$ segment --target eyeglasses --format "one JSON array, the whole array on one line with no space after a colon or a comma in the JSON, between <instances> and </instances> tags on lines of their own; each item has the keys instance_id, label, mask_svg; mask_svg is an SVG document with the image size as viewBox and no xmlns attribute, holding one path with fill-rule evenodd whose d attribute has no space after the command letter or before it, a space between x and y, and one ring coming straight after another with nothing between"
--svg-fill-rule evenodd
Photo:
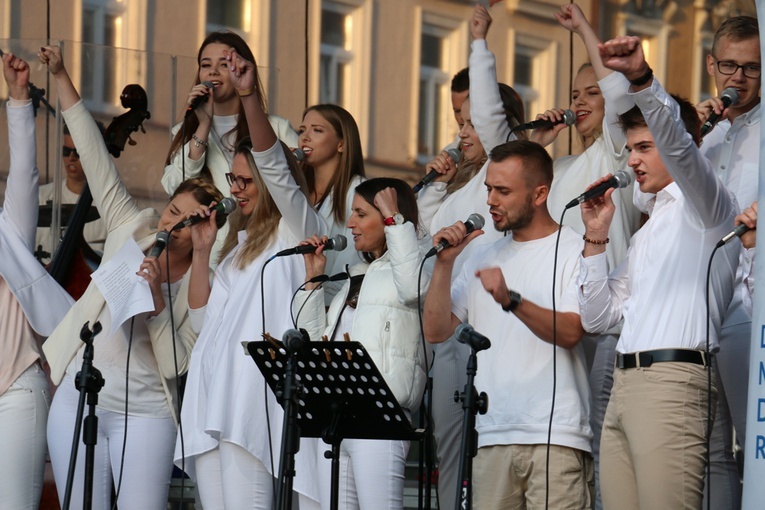
<instances>
[{"instance_id":1,"label":"eyeglasses","mask_svg":"<svg viewBox=\"0 0 765 510\"><path fill-rule=\"evenodd\" d=\"M252 178L246 178L241 176L237 176L230 172L225 174L226 179L229 185L236 184L240 191L244 191L249 183L251 183L255 180Z\"/></svg>"},{"instance_id":2,"label":"eyeglasses","mask_svg":"<svg viewBox=\"0 0 765 510\"><path fill-rule=\"evenodd\" d=\"M62 149L62 153L64 158L68 158L71 154L72 155L79 160L80 156L76 148L68 147L63 145Z\"/></svg>"},{"instance_id":3,"label":"eyeglasses","mask_svg":"<svg viewBox=\"0 0 765 510\"><path fill-rule=\"evenodd\" d=\"M760 78L761 74L761 65L751 64L739 65L732 61L720 61L715 58L718 71L724 75L734 75L741 68L745 77L755 79Z\"/></svg>"}]
</instances>

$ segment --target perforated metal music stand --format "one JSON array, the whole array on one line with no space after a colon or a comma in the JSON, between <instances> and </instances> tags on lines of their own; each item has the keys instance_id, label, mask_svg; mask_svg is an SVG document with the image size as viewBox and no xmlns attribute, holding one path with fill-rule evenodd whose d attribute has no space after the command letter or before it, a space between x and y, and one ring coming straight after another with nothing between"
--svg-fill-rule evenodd
<instances>
[{"instance_id":1,"label":"perforated metal music stand","mask_svg":"<svg viewBox=\"0 0 765 510\"><path fill-rule=\"evenodd\" d=\"M417 440L422 433L413 429L405 412L401 407L363 345L358 342L335 342L310 342L308 347L297 353L297 379L301 386L298 415L299 436L304 437L320 437L331 446L332 458L332 469L331 508L338 509L339 452L342 439ZM288 350L266 341L247 342L246 348L276 395L280 395L288 360Z\"/></svg>"}]
</instances>

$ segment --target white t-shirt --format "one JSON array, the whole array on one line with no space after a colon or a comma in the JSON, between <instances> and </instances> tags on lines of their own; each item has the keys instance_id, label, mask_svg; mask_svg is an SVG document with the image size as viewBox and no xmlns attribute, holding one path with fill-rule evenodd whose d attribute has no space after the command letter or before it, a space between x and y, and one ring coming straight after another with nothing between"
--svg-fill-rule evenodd
<instances>
[{"instance_id":1,"label":"white t-shirt","mask_svg":"<svg viewBox=\"0 0 765 510\"><path fill-rule=\"evenodd\" d=\"M485 415L478 415L476 427L479 434L479 446L515 444L542 444L546 442L551 405L553 374L553 345L539 338L512 313L504 312L474 275L477 269L496 267L502 268L508 288L519 292L524 299L552 310L551 288L556 238L557 232L544 238L526 242L515 242L511 234L475 252L467 259L452 287L452 312L491 340L492 347L478 354L478 370L475 383L478 390L489 394L489 409ZM592 435L589 423L590 394L586 366L581 346L577 345L573 350L557 347L557 377L556 404L551 443L590 452ZM561 234L555 283L556 311L578 313L576 282L578 274L578 258L583 246L582 237L564 225Z\"/></svg>"}]
</instances>

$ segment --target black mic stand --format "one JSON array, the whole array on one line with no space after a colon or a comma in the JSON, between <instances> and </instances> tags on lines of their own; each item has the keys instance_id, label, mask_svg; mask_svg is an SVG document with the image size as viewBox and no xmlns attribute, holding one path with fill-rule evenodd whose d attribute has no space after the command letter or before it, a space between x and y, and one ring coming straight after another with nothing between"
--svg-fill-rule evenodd
<instances>
[{"instance_id":1,"label":"black mic stand","mask_svg":"<svg viewBox=\"0 0 765 510\"><path fill-rule=\"evenodd\" d=\"M85 344L81 371L76 374L75 385L80 392L71 452L63 506L63 510L69 510L77 457L81 427L83 423L83 415L86 396L89 410L84 422L83 442L86 446L86 458L84 478L83 509L90 510L92 506L93 479L95 446L97 442L97 436L98 418L95 413L95 408L98 402L98 393L104 385L104 380L99 370L92 365L94 354L93 339L102 329L100 322L95 322L92 331L88 327L88 321L81 328L80 337Z\"/></svg>"},{"instance_id":2,"label":"black mic stand","mask_svg":"<svg viewBox=\"0 0 765 510\"><path fill-rule=\"evenodd\" d=\"M288 353L283 382L280 390L276 392L276 396L280 401L284 410L282 440L280 455L279 474L277 486L276 510L292 510L292 495L295 472L295 456L300 448L300 426L298 422L299 400L303 387L298 380L297 373L297 355L308 341L306 331L300 330L301 335L292 337L290 342L286 339L287 333L283 343Z\"/></svg>"},{"instance_id":3,"label":"black mic stand","mask_svg":"<svg viewBox=\"0 0 765 510\"><path fill-rule=\"evenodd\" d=\"M488 409L488 395L484 392L478 393L474 385L474 378L477 371L477 351L472 348L467 364L467 381L462 394L455 393L454 399L456 403L462 402L463 414L463 422L460 452L460 463L458 473L458 481L456 505L456 510L470 510L472 506L472 462L477 453L478 446L478 435L475 429L476 417L477 413L485 414Z\"/></svg>"}]
</instances>

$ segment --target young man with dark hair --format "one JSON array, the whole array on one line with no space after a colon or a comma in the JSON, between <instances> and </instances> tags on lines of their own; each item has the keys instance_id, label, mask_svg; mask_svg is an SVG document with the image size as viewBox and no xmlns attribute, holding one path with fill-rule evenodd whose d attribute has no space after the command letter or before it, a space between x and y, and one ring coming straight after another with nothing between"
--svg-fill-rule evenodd
<instances>
[{"instance_id":1,"label":"young man with dark hair","mask_svg":"<svg viewBox=\"0 0 765 510\"><path fill-rule=\"evenodd\" d=\"M624 74L631 83L629 93L637 105L620 119L627 138L628 163L642 192L655 195L648 203L650 219L632 238L630 250L625 260L609 275L604 249L614 209L610 191L581 205L586 230L579 277L579 310L585 331L602 332L623 319L623 329L618 343L613 387L604 422L601 443L601 485L604 508L637 509L701 508L704 483L709 398L713 411L718 397L715 383L709 394L706 383L710 364L706 335L710 320L709 352L717 349L722 316L732 293L738 249L728 246L718 251L711 266L710 316L708 321L704 304L707 263L717 241L731 230L737 210L736 202L697 147L698 121L690 112L690 104L671 98L654 78L637 37L618 37L599 46L604 66Z\"/></svg>"}]
</instances>

